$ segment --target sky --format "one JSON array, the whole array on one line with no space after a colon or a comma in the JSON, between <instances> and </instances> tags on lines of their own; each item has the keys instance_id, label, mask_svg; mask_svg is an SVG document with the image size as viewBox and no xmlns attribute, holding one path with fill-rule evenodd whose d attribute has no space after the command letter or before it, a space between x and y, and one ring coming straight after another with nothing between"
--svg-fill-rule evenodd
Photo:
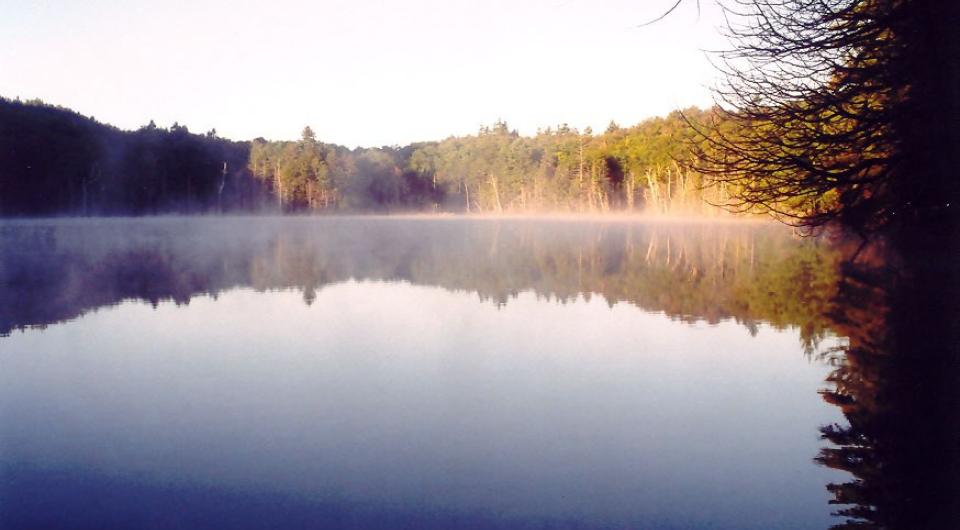
<instances>
[{"instance_id":1,"label":"sky","mask_svg":"<svg viewBox=\"0 0 960 530\"><path fill-rule=\"evenodd\" d=\"M480 126L502 119L522 134L561 124L602 131L612 119L625 126L690 105L709 106L717 74L704 50L722 48L719 8L712 2L703 2L700 15L692 0L655 25L637 27L668 10L674 0L436 0L194 1L0 0L0 97L44 100L129 130L153 121L166 128L176 121L197 133L215 128L220 136L242 141L261 136L272 140L297 139L304 126L311 125L319 140L351 146L399 145L475 133Z\"/></svg>"}]
</instances>

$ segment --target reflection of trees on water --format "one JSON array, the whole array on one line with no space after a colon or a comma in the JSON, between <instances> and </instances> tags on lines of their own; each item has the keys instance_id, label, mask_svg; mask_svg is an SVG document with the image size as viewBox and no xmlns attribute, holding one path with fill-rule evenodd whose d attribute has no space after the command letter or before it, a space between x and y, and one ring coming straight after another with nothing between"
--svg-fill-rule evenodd
<instances>
[{"instance_id":1,"label":"reflection of trees on water","mask_svg":"<svg viewBox=\"0 0 960 530\"><path fill-rule=\"evenodd\" d=\"M798 240L777 226L745 225L591 223L309 219L204 220L164 219L131 221L27 223L0 225L0 331L59 322L128 299L186 304L194 297L246 286L257 290L298 289L310 305L326 285L351 279L402 281L476 293L481 299L504 305L523 290L561 302L599 294L609 303L626 302L688 321L734 318L754 331L759 322L798 327L809 350L829 331L846 339L846 345L822 355L835 366L821 396L844 413L846 424L824 426L820 433L827 443L816 461L851 474L849 481L827 485L842 521L835 528L951 528L958 517L958 415L957 339L956 284L953 257L918 255L895 272L876 250L862 255L855 265L840 262L841 251L814 240Z\"/></svg>"},{"instance_id":2,"label":"reflection of trees on water","mask_svg":"<svg viewBox=\"0 0 960 530\"><path fill-rule=\"evenodd\" d=\"M951 266L951 256L915 254L896 271L873 255L855 265L845 264L830 317L833 329L848 340L848 344L829 356L835 367L822 394L826 401L841 408L847 424L823 426L821 435L829 444L816 459L824 465L849 472L852 476L847 482L827 485L835 504L842 506L836 513L844 520L833 528L936 529L955 528L960 519L960 412L957 339L958 328L955 275L930 269L937 264Z\"/></svg>"},{"instance_id":3,"label":"reflection of trees on water","mask_svg":"<svg viewBox=\"0 0 960 530\"><path fill-rule=\"evenodd\" d=\"M777 326L799 326L806 341L815 342L825 331L820 313L832 295L835 253L817 241L795 239L782 227L762 225L659 224L513 221L445 221L356 219L210 220L161 219L118 222L56 222L43 225L9 224L0 231L4 250L0 257L0 332L32 325L43 325L72 318L86 311L128 299L188 303L192 296L217 293L236 287L301 290L308 304L325 285L350 279L392 280L478 293L481 299L504 305L524 290L562 302L599 294L609 303L626 302L680 319L716 321L733 317L754 330L760 321Z\"/></svg>"}]
</instances>

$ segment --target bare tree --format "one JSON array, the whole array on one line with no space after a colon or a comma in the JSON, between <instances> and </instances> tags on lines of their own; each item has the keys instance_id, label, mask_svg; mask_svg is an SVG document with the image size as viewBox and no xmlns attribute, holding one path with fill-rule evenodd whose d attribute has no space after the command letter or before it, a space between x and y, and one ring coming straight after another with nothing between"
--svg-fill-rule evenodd
<instances>
[{"instance_id":1,"label":"bare tree","mask_svg":"<svg viewBox=\"0 0 960 530\"><path fill-rule=\"evenodd\" d=\"M951 32L960 20L960 2L936 0L733 0L723 3L731 49L717 53L717 65L726 80L716 89L717 109L713 123L696 125L701 135L694 169L708 175L714 183L728 185L734 196L726 206L737 211L763 211L797 226L816 227L836 220L865 234L907 221L956 219L957 177L960 118L960 53Z\"/></svg>"}]
</instances>

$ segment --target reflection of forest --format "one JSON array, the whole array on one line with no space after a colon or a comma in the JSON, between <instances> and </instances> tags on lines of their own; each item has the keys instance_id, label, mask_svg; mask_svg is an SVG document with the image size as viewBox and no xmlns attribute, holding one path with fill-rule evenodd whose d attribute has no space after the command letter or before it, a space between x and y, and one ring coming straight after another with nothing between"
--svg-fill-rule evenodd
<instances>
[{"instance_id":1,"label":"reflection of forest","mask_svg":"<svg viewBox=\"0 0 960 530\"><path fill-rule=\"evenodd\" d=\"M783 227L757 224L664 224L533 221L378 219L219 219L193 220L172 218L148 220L69 221L40 223L9 223L0 229L0 243L5 250L0 256L0 332L66 320L93 309L128 299L188 303L192 296L246 286L259 290L299 288L309 304L324 285L349 279L396 280L478 293L481 298L501 305L525 289L561 301L600 294L611 304L622 301L685 320L735 318L752 329L760 322L799 327L808 346L824 334L823 312L833 292L836 256L827 245L815 240L795 238Z\"/></svg>"},{"instance_id":2,"label":"reflection of forest","mask_svg":"<svg viewBox=\"0 0 960 530\"><path fill-rule=\"evenodd\" d=\"M829 316L831 329L848 339L846 346L826 355L835 367L822 394L826 401L841 408L847 423L821 427L822 437L830 443L816 459L821 464L851 473L849 481L827 485L843 521L832 528L933 529L956 528L960 518L960 374L957 346L958 332L956 275L930 269L953 266L951 256L938 251L933 253L913 251L894 268L882 252L869 252L855 263L845 263Z\"/></svg>"},{"instance_id":3,"label":"reflection of forest","mask_svg":"<svg viewBox=\"0 0 960 530\"><path fill-rule=\"evenodd\" d=\"M92 221L7 222L0 230L0 333L67 320L94 309L129 299L189 303L191 297L236 288L301 290L305 303L312 303L324 285L354 279L401 281L477 293L481 299L504 305L523 290L561 301L600 295L609 303L625 302L687 321L734 318L752 330L762 321L778 327L797 327L809 351L828 331L845 339L845 346L821 355L836 367L826 382L823 398L843 411L846 424L823 426L820 433L828 443L816 461L850 473L849 481L828 485L843 521L834 528L948 528L960 518L960 417L957 336L960 326L956 311L957 271L928 270L952 266L952 256L919 254L894 269L889 258L874 247L852 264L841 260L846 251L819 240L795 238L783 227L757 224L707 224L532 221L308 218L186 219L184 218Z\"/></svg>"}]
</instances>

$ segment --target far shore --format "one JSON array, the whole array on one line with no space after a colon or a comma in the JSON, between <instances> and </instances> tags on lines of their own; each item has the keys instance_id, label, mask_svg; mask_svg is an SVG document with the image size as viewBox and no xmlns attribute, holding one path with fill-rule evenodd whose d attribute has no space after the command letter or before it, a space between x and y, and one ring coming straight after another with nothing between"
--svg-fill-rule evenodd
<instances>
[{"instance_id":1,"label":"far shore","mask_svg":"<svg viewBox=\"0 0 960 530\"><path fill-rule=\"evenodd\" d=\"M305 213L294 212L282 214L275 212L199 213L164 213L141 215L88 215L84 216L66 215L30 217L0 217L0 222L59 220L93 221L111 219L136 220L190 218L221 218L225 219L242 218L287 219L385 219L428 220L527 221L602 222L626 222L696 224L702 223L721 224L783 224L768 216L723 214L715 215L659 214L612 212L604 213L546 212L542 213L480 212L475 213L457 212L407 212L385 213L381 212Z\"/></svg>"}]
</instances>

